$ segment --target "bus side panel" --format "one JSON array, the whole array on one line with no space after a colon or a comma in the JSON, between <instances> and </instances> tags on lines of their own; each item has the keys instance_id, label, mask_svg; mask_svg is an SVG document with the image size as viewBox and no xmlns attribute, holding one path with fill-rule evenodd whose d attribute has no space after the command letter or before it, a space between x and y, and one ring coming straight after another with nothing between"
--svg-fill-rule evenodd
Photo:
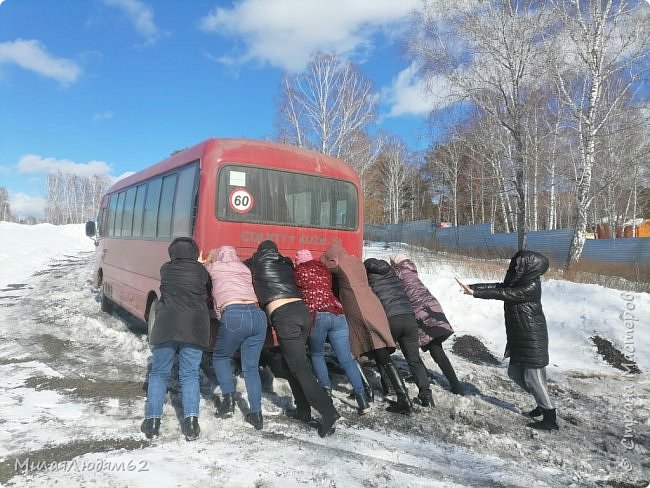
<instances>
[{"instance_id":1,"label":"bus side panel","mask_svg":"<svg viewBox=\"0 0 650 488\"><path fill-rule=\"evenodd\" d=\"M159 297L159 274L160 266L169 259L168 250L169 242L163 241L148 241L124 239L113 239L105 238L104 249L100 264L103 269L103 281L109 286L105 286L106 296L114 302L139 318L144 320L149 292L154 291Z\"/></svg>"}]
</instances>

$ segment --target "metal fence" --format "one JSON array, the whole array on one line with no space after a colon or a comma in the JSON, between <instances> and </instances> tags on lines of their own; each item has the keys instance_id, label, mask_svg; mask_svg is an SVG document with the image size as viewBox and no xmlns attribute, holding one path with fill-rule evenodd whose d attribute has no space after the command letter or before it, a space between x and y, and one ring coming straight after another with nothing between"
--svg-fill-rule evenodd
<instances>
[{"instance_id":1,"label":"metal fence","mask_svg":"<svg viewBox=\"0 0 650 488\"><path fill-rule=\"evenodd\" d=\"M505 257L510 257L517 250L517 233L494 233L491 224L482 224L443 228L439 228L429 220L418 221L376 226L368 224L364 225L364 238L371 241L390 242L401 242L433 248L439 248L466 252L475 252L479 255ZM650 263L650 238L621 238L617 239L587 239L581 259L606 263L616 263L629 264ZM573 232L570 228L558 230L527 232L527 248L545 254L553 263L560 264L566 261Z\"/></svg>"}]
</instances>

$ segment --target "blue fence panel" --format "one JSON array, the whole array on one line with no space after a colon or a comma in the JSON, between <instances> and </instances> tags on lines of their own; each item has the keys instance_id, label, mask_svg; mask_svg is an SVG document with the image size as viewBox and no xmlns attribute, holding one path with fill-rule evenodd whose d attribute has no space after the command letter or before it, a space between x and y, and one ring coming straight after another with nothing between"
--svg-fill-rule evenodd
<instances>
[{"instance_id":1,"label":"blue fence panel","mask_svg":"<svg viewBox=\"0 0 650 488\"><path fill-rule=\"evenodd\" d=\"M428 220L400 224L364 225L365 239L375 241L412 243L417 241L424 243L431 241L437 245L459 249L487 249L491 252L501 253L508 255L517 249L518 241L517 233L494 233L491 223L455 227L439 228ZM650 238L625 238L619 239L586 240L582 259L602 262L631 263L650 263ZM561 229L560 230L527 232L527 248L543 253L555 264L565 263L573 234L573 229Z\"/></svg>"}]
</instances>

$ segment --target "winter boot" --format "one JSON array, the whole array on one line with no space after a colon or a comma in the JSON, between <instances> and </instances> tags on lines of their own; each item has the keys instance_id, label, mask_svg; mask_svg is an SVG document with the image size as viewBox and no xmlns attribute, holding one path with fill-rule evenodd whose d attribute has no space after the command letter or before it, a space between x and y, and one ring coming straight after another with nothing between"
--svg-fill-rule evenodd
<instances>
[{"instance_id":1,"label":"winter boot","mask_svg":"<svg viewBox=\"0 0 650 488\"><path fill-rule=\"evenodd\" d=\"M263 417L261 412L251 412L245 416L245 421L250 424L257 430L261 430L263 427Z\"/></svg>"},{"instance_id":2,"label":"winter boot","mask_svg":"<svg viewBox=\"0 0 650 488\"><path fill-rule=\"evenodd\" d=\"M147 418L143 420L140 431L145 434L146 438L149 439L159 435L160 422L160 418Z\"/></svg>"},{"instance_id":3,"label":"winter boot","mask_svg":"<svg viewBox=\"0 0 650 488\"><path fill-rule=\"evenodd\" d=\"M462 396L464 395L464 390L456 375L455 371L449 360L441 346L434 346L430 348L430 354L435 363L438 365L442 372L449 382L451 391L454 394Z\"/></svg>"},{"instance_id":4,"label":"winter boot","mask_svg":"<svg viewBox=\"0 0 650 488\"><path fill-rule=\"evenodd\" d=\"M310 409L294 408L296 409L286 409L284 412L286 416L292 419L300 421L305 423L309 423L312 419L311 413Z\"/></svg>"},{"instance_id":5,"label":"winter boot","mask_svg":"<svg viewBox=\"0 0 650 488\"><path fill-rule=\"evenodd\" d=\"M224 395L221 401L217 406L217 411L215 415L228 418L234 414L235 410L235 400L234 393L229 393Z\"/></svg>"},{"instance_id":6,"label":"winter boot","mask_svg":"<svg viewBox=\"0 0 650 488\"><path fill-rule=\"evenodd\" d=\"M363 368L361 364L357 359L355 362L359 371L364 388L366 396L367 401L374 402L374 391L367 378L364 372Z\"/></svg>"},{"instance_id":7,"label":"winter boot","mask_svg":"<svg viewBox=\"0 0 650 488\"><path fill-rule=\"evenodd\" d=\"M432 395L432 391L428 388L419 392L418 397L422 406L425 407L433 407L435 406Z\"/></svg>"},{"instance_id":8,"label":"winter boot","mask_svg":"<svg viewBox=\"0 0 650 488\"><path fill-rule=\"evenodd\" d=\"M525 414L529 417L533 418L538 417L543 415L543 410L541 407L537 406L532 410Z\"/></svg>"},{"instance_id":9,"label":"winter boot","mask_svg":"<svg viewBox=\"0 0 650 488\"><path fill-rule=\"evenodd\" d=\"M376 364L379 371L380 376L380 380L382 391L383 396L385 397L391 394L391 389L390 385L391 383L388 377L385 369L380 364Z\"/></svg>"},{"instance_id":10,"label":"winter boot","mask_svg":"<svg viewBox=\"0 0 650 488\"><path fill-rule=\"evenodd\" d=\"M340 418L340 414L334 409L332 415L327 417L323 417L322 421L318 428L318 433L321 438L323 438L332 434L336 431L334 425L339 418Z\"/></svg>"},{"instance_id":11,"label":"winter boot","mask_svg":"<svg viewBox=\"0 0 650 488\"><path fill-rule=\"evenodd\" d=\"M358 413L359 415L363 415L368 412L369 408L370 410L370 405L367 398L365 394L361 394L355 393L355 397L358 407Z\"/></svg>"},{"instance_id":12,"label":"winter boot","mask_svg":"<svg viewBox=\"0 0 650 488\"><path fill-rule=\"evenodd\" d=\"M187 441L194 441L199 437L200 429L197 417L191 416L185 418L183 422L182 430L184 434Z\"/></svg>"},{"instance_id":13,"label":"winter boot","mask_svg":"<svg viewBox=\"0 0 650 488\"><path fill-rule=\"evenodd\" d=\"M413 409L411 401L408 396L407 390L404 381L392 361L381 368L384 369L387 378L390 382L395 390L397 398L397 401L392 403L386 410L392 413L398 413L406 415L410 415Z\"/></svg>"},{"instance_id":14,"label":"winter boot","mask_svg":"<svg viewBox=\"0 0 650 488\"><path fill-rule=\"evenodd\" d=\"M330 386L326 386L322 388L330 399L332 398L332 388Z\"/></svg>"},{"instance_id":15,"label":"winter boot","mask_svg":"<svg viewBox=\"0 0 650 488\"><path fill-rule=\"evenodd\" d=\"M559 430L559 428L556 419L556 409L543 409L543 419L540 421L532 422L527 425L532 428L540 430Z\"/></svg>"}]
</instances>

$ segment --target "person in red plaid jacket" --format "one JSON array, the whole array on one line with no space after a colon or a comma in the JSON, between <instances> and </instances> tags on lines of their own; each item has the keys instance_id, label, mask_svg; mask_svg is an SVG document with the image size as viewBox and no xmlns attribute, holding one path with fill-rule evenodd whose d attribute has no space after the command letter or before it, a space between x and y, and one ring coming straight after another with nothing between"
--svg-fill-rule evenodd
<instances>
[{"instance_id":1,"label":"person in red plaid jacket","mask_svg":"<svg viewBox=\"0 0 650 488\"><path fill-rule=\"evenodd\" d=\"M329 342L338 360L353 388L359 414L365 414L370 408L369 401L364 386L363 378L358 364L354 359L350 350L349 327L341 304L334 294L332 288L332 275L328 268L321 262L313 259L311 252L305 248L297 252L295 259L295 267L294 274L296 283L313 318L313 322L308 341L313 368L321 386L331 395L331 384L325 360L325 341Z\"/></svg>"}]
</instances>

